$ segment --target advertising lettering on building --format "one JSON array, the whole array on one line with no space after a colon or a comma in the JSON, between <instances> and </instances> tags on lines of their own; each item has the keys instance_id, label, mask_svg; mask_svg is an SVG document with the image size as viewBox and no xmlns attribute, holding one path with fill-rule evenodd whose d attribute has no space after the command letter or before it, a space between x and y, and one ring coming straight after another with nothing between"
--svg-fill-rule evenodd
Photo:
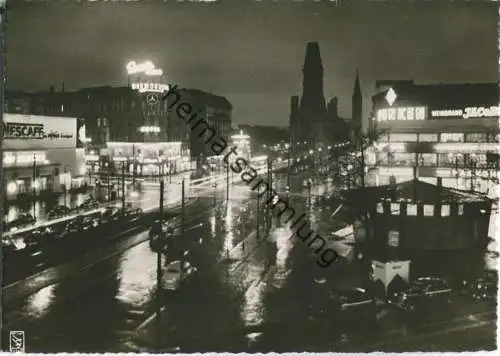
<instances>
[{"instance_id":1,"label":"advertising lettering on building","mask_svg":"<svg viewBox=\"0 0 500 356\"><path fill-rule=\"evenodd\" d=\"M77 140L76 130L77 126L76 118L57 117L11 114L6 113L4 116L4 134L3 149L8 150L41 149L64 148L75 148Z\"/></svg>"},{"instance_id":2,"label":"advertising lettering on building","mask_svg":"<svg viewBox=\"0 0 500 356\"><path fill-rule=\"evenodd\" d=\"M466 119L485 118L498 117L500 112L499 106L481 107L467 107L460 109L455 108L449 109L430 110L426 107L421 106L419 107L402 107L382 108L377 110L376 121L382 122L385 121L408 121L432 119Z\"/></svg>"}]
</instances>

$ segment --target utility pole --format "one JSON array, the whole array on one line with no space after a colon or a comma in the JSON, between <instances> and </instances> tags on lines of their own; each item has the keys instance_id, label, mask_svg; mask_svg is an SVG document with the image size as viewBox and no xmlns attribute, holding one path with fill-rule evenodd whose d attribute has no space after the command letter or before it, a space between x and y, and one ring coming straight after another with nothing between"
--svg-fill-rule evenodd
<instances>
[{"instance_id":1,"label":"utility pole","mask_svg":"<svg viewBox=\"0 0 500 356\"><path fill-rule=\"evenodd\" d=\"M473 192L474 192L474 187L476 172L476 162L472 161L471 160L470 166L471 164L471 169L470 186L470 191Z\"/></svg>"},{"instance_id":2,"label":"utility pole","mask_svg":"<svg viewBox=\"0 0 500 356\"><path fill-rule=\"evenodd\" d=\"M33 175L32 180L33 208L33 216L35 220L36 218L36 194L37 196L36 187L36 172L37 168L36 163L36 156L34 153L33 158ZM3 80L3 78L0 78L0 80L4 81Z\"/></svg>"},{"instance_id":3,"label":"utility pole","mask_svg":"<svg viewBox=\"0 0 500 356\"><path fill-rule=\"evenodd\" d=\"M183 269L184 257L183 244L185 240L185 181L183 178L182 182L181 193L181 242L180 244L181 248L180 247L181 254L180 258L181 264L181 270Z\"/></svg>"},{"instance_id":4,"label":"utility pole","mask_svg":"<svg viewBox=\"0 0 500 356\"><path fill-rule=\"evenodd\" d=\"M5 35L4 31L6 19L6 0L1 0L0 3L0 69L0 106L3 110L0 110L0 114L1 122L3 123L4 107L5 68ZM0 191L0 201L4 202L6 197L4 195L6 191L2 188ZM4 174L0 174L0 186L4 188ZM0 216L4 217L4 205L3 202L0 206ZM3 138L4 136L4 125L2 124L0 127L0 137ZM3 172L3 158L0 162L0 172ZM0 234L3 232L0 226Z\"/></svg>"},{"instance_id":5,"label":"utility pole","mask_svg":"<svg viewBox=\"0 0 500 356\"><path fill-rule=\"evenodd\" d=\"M229 191L230 187L229 174L229 163L227 163L226 166L226 200L228 204L229 202Z\"/></svg>"},{"instance_id":6,"label":"utility pole","mask_svg":"<svg viewBox=\"0 0 500 356\"><path fill-rule=\"evenodd\" d=\"M67 206L68 206L67 199L67 180L68 182L67 175L67 166L65 166L64 169L65 184L64 185L64 205Z\"/></svg>"},{"instance_id":7,"label":"utility pole","mask_svg":"<svg viewBox=\"0 0 500 356\"><path fill-rule=\"evenodd\" d=\"M271 210L269 206L272 192L272 161L268 157L267 162L267 185L269 189L267 189L266 211L266 225L267 231L268 233L270 229L272 224Z\"/></svg>"},{"instance_id":8,"label":"utility pole","mask_svg":"<svg viewBox=\"0 0 500 356\"><path fill-rule=\"evenodd\" d=\"M123 160L122 165L122 171L121 188L121 193L122 209L126 208L125 207L125 163Z\"/></svg>"},{"instance_id":9,"label":"utility pole","mask_svg":"<svg viewBox=\"0 0 500 356\"><path fill-rule=\"evenodd\" d=\"M136 171L136 160L135 145L133 145L132 148L132 162L133 166L132 173L132 179L133 185L135 185Z\"/></svg>"},{"instance_id":10,"label":"utility pole","mask_svg":"<svg viewBox=\"0 0 500 356\"><path fill-rule=\"evenodd\" d=\"M157 286L156 290L157 296L157 305L156 320L157 326L156 330L158 343L160 343L161 335L161 291L162 269L162 257L161 253L163 248L158 248L156 252L157 252L157 261L156 268ZM163 216L164 194L164 183L163 178L160 182L160 191L159 214L159 221L161 228L158 239L164 240L162 239L167 237L163 235ZM163 247L163 240L161 246Z\"/></svg>"},{"instance_id":11,"label":"utility pole","mask_svg":"<svg viewBox=\"0 0 500 356\"><path fill-rule=\"evenodd\" d=\"M217 183L218 182L214 181L213 186L213 197L214 209L216 206L216 195L217 187Z\"/></svg>"},{"instance_id":12,"label":"utility pole","mask_svg":"<svg viewBox=\"0 0 500 356\"><path fill-rule=\"evenodd\" d=\"M260 238L260 195L257 191L257 195L256 202L257 202L256 209L256 220L257 224L256 229L257 227L256 237L258 241Z\"/></svg>"}]
</instances>

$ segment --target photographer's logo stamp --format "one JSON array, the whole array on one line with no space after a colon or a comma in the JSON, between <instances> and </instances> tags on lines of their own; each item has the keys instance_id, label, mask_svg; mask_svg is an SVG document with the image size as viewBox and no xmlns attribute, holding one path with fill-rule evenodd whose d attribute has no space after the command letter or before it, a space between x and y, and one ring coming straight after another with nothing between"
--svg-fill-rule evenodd
<instances>
[{"instance_id":1,"label":"photographer's logo stamp","mask_svg":"<svg viewBox=\"0 0 500 356\"><path fill-rule=\"evenodd\" d=\"M24 353L25 351L25 336L24 331L10 331L9 338L9 348L10 352L20 352Z\"/></svg>"}]
</instances>

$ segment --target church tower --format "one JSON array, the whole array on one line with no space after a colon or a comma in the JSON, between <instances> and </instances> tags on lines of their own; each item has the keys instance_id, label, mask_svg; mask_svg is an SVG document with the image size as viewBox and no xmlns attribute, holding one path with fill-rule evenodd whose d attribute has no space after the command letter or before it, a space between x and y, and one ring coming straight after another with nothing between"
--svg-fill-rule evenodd
<instances>
[{"instance_id":1,"label":"church tower","mask_svg":"<svg viewBox=\"0 0 500 356\"><path fill-rule=\"evenodd\" d=\"M304 136L308 138L311 146L315 146L320 139L317 135L321 133L321 125L326 121L326 111L323 87L323 68L320 53L319 43L315 42L307 43L305 59L303 69L303 90L300 102L300 122Z\"/></svg>"},{"instance_id":2,"label":"church tower","mask_svg":"<svg viewBox=\"0 0 500 356\"><path fill-rule=\"evenodd\" d=\"M352 97L352 123L354 128L358 130L363 130L362 117L362 96L360 84L359 73L359 69L357 69L353 92Z\"/></svg>"}]
</instances>

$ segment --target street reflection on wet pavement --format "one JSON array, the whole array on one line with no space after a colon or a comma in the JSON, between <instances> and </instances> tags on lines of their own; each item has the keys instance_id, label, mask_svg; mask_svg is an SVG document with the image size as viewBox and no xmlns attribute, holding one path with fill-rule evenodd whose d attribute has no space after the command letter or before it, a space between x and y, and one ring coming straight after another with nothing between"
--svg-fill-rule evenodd
<instances>
[{"instance_id":1,"label":"street reflection on wet pavement","mask_svg":"<svg viewBox=\"0 0 500 356\"><path fill-rule=\"evenodd\" d=\"M161 293L161 311L156 319L155 314L159 307L156 301L156 254L150 250L146 231L127 238L134 244L117 243L113 251L95 252L95 259L78 260L50 271L52 280L60 273L64 278L48 285L43 284L43 273L36 279L27 279L18 283L5 301L4 330L25 330L27 352L79 352L172 350L178 347L182 352L209 351L322 351L346 349L360 337L375 342L386 332L413 335L404 322L381 308L380 326L357 325L353 333L343 334L336 333L338 325L345 322L330 315L328 292L337 288L359 286L367 280L368 272L357 260L353 252L348 254L350 262L336 262L325 269L318 266L317 259L305 243L296 237L288 225L274 221L267 238L262 204L260 210L260 231L257 235L256 196L246 186L232 186L230 202L224 204L225 191L199 191L199 200L188 209L183 247L188 251L187 260L199 268L200 274L197 279L177 292ZM306 191L298 192L291 199L291 204L298 214L306 211L313 230L321 234L329 234L340 223L330 216L339 203L327 204L313 195L309 204ZM450 325L469 325L459 317L470 315L489 318L490 309L482 304L461 300L452 307ZM312 194L329 194L334 188L331 183L321 183ZM272 243L276 247L275 261L269 261L269 249ZM284 190L285 179L281 176L277 183L277 191ZM30 289L31 293L22 293L22 289Z\"/></svg>"}]
</instances>

